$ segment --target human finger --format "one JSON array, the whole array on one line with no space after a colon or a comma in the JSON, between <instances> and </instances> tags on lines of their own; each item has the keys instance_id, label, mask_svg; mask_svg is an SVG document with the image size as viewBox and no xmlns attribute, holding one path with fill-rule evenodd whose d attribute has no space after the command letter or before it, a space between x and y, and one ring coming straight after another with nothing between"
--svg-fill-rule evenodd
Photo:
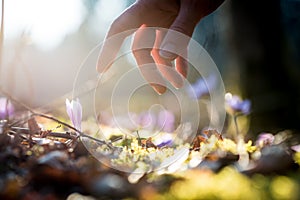
<instances>
[{"instance_id":1,"label":"human finger","mask_svg":"<svg viewBox=\"0 0 300 200\"><path fill-rule=\"evenodd\" d=\"M137 4L133 4L132 6L127 9L116 19L114 21L111 25L106 35L98 57L97 66L97 70L100 74L104 72L112 65L113 61L117 54L120 49L123 42L126 37L133 33L132 29L135 29L141 26L143 22L142 14L142 10Z\"/></svg>"},{"instance_id":2,"label":"human finger","mask_svg":"<svg viewBox=\"0 0 300 200\"><path fill-rule=\"evenodd\" d=\"M183 80L179 73L173 68L172 63L170 60L163 59L159 54L159 48L162 41L165 35L165 33L164 31L156 30L156 38L153 49L152 50L152 56L154 59L156 63L158 68L163 76L176 88L178 88L182 87L183 83Z\"/></svg>"},{"instance_id":3,"label":"human finger","mask_svg":"<svg viewBox=\"0 0 300 200\"><path fill-rule=\"evenodd\" d=\"M166 91L165 82L162 76L157 68L156 64L152 56L151 55L151 51L153 47L156 35L155 34L155 29L147 28L143 26L137 30L134 36L133 44L132 47L132 51L138 65L142 74L145 79L152 87L158 94L162 94Z\"/></svg>"},{"instance_id":4,"label":"human finger","mask_svg":"<svg viewBox=\"0 0 300 200\"><path fill-rule=\"evenodd\" d=\"M175 61L175 67L177 72L179 73L185 78L187 77L188 69L187 52L187 50L186 50L184 51L183 51L182 55L177 57Z\"/></svg>"}]
</instances>

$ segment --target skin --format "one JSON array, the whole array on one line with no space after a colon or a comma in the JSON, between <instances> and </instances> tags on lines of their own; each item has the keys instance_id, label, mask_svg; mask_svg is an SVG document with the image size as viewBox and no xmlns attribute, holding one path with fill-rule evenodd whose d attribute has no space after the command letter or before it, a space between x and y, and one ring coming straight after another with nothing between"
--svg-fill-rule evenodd
<instances>
[{"instance_id":1,"label":"skin","mask_svg":"<svg viewBox=\"0 0 300 200\"><path fill-rule=\"evenodd\" d=\"M216 10L222 4L224 0L138 0L123 12L111 25L105 37L105 41L116 34L133 29L138 29L135 33L132 48L137 50L132 51L140 70L144 77L158 94L163 94L166 90L164 78L170 82L174 87L179 88L183 85L183 77L187 77L188 64L182 57L172 53L174 49L181 49L182 55L186 55L188 40L181 44L171 32L163 33L159 30L154 30L149 36L149 31L145 32L145 27L161 27L177 31L191 37L196 26L202 18ZM113 43L104 42L99 55L97 66L97 72L102 73L108 70L111 64L107 62L115 58L126 36L134 33L129 31L125 37ZM145 43L154 47L151 49L139 49ZM175 70L169 70L172 66L172 61L175 61Z\"/></svg>"}]
</instances>

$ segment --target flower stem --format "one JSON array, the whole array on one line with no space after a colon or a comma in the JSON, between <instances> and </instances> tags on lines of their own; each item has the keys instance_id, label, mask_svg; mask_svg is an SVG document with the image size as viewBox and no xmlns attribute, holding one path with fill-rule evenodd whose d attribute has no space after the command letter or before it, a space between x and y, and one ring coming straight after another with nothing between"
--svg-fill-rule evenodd
<instances>
[{"instance_id":1,"label":"flower stem","mask_svg":"<svg viewBox=\"0 0 300 200\"><path fill-rule=\"evenodd\" d=\"M237 117L237 115L233 115L233 119L235 127L236 133L235 138L237 142L237 138L238 139L240 134L238 125L237 120L238 115Z\"/></svg>"},{"instance_id":2,"label":"flower stem","mask_svg":"<svg viewBox=\"0 0 300 200\"><path fill-rule=\"evenodd\" d=\"M141 147L141 140L138 130L136 130L138 138L138 143Z\"/></svg>"}]
</instances>

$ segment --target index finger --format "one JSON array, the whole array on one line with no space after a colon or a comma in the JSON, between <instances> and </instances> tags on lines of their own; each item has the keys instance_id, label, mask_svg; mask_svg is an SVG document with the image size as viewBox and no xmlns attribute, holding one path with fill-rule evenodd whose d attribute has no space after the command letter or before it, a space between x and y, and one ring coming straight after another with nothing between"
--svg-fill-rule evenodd
<instances>
[{"instance_id":1,"label":"index finger","mask_svg":"<svg viewBox=\"0 0 300 200\"><path fill-rule=\"evenodd\" d=\"M135 4L132 5L132 6L127 9L116 19L114 21L111 25L106 35L98 57L97 66L97 70L100 74L104 72L112 65L113 61L121 47L122 44L126 37L133 33L133 29L139 28L143 23L142 24L142 19L141 15L142 11L140 7Z\"/></svg>"}]
</instances>

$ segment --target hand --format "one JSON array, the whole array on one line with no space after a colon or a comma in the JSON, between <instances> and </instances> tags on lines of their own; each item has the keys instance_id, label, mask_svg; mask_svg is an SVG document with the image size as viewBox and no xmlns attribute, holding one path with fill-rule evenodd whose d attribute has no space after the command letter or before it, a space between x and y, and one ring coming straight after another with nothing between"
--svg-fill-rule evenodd
<instances>
[{"instance_id":1,"label":"hand","mask_svg":"<svg viewBox=\"0 0 300 200\"><path fill-rule=\"evenodd\" d=\"M99 55L97 67L97 71L101 73L105 72L110 66L112 61L116 56L125 38L134 32L127 30L136 29L132 47L134 56L141 71L144 77L150 84L157 93L161 94L165 92L166 88L164 83L164 78L168 80L174 87L179 88L183 85L183 80L181 76L186 77L188 68L188 62L181 56L186 54L188 41L180 42L170 30L168 33L163 32L158 29L154 30L149 34L148 28L146 32L144 27L158 27L167 28L184 34L191 37L195 27L201 19L212 12L220 6L224 0L181 0L180 2L177 0L136 0L138 1L127 9L112 23L104 41L119 33L125 32L125 36L112 43L104 42ZM172 60L175 60L175 70L168 70L172 65ZM145 44L153 46L152 50L148 48L141 49ZM171 53L180 49L182 55Z\"/></svg>"}]
</instances>

